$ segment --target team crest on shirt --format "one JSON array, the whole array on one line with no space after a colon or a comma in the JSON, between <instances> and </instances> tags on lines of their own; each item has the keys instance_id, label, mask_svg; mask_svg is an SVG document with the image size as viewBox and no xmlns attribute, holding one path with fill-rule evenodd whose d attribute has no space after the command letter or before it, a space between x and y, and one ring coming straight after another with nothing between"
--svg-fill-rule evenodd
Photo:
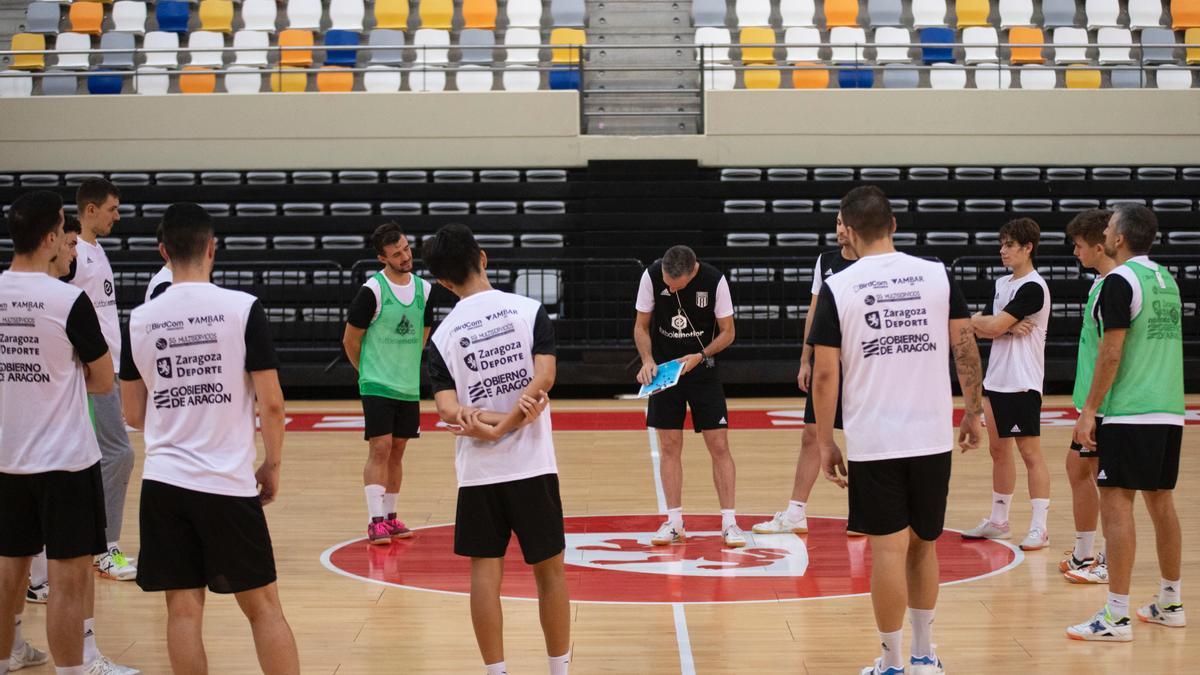
<instances>
[{"instance_id":1,"label":"team crest on shirt","mask_svg":"<svg viewBox=\"0 0 1200 675\"><path fill-rule=\"evenodd\" d=\"M473 372L478 372L478 362L476 353L472 352L466 354L463 359L464 364Z\"/></svg>"},{"instance_id":2,"label":"team crest on shirt","mask_svg":"<svg viewBox=\"0 0 1200 675\"><path fill-rule=\"evenodd\" d=\"M880 316L878 311L873 311L864 315L865 323L871 328L877 330L881 328L881 323Z\"/></svg>"},{"instance_id":3,"label":"team crest on shirt","mask_svg":"<svg viewBox=\"0 0 1200 675\"><path fill-rule=\"evenodd\" d=\"M707 307L709 303L709 293L706 291L698 291L695 296L695 303L697 307L702 309Z\"/></svg>"},{"instance_id":4,"label":"team crest on shirt","mask_svg":"<svg viewBox=\"0 0 1200 675\"><path fill-rule=\"evenodd\" d=\"M683 315L681 310L672 318L671 323L672 327L679 331L684 330L687 326L687 319Z\"/></svg>"},{"instance_id":5,"label":"team crest on shirt","mask_svg":"<svg viewBox=\"0 0 1200 675\"><path fill-rule=\"evenodd\" d=\"M413 333L414 329L406 314L396 326L395 331L399 336L407 336Z\"/></svg>"},{"instance_id":6,"label":"team crest on shirt","mask_svg":"<svg viewBox=\"0 0 1200 675\"><path fill-rule=\"evenodd\" d=\"M173 378L173 369L171 359L168 357L164 357L156 359L156 368L159 376L165 378Z\"/></svg>"}]
</instances>

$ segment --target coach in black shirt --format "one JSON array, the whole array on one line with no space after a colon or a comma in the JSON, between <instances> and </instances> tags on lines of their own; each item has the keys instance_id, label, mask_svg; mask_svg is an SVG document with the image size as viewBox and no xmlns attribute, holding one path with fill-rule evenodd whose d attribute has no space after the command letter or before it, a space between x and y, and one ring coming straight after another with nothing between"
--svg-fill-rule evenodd
<instances>
[{"instance_id":1,"label":"coach in black shirt","mask_svg":"<svg viewBox=\"0 0 1200 675\"><path fill-rule=\"evenodd\" d=\"M642 276L636 304L637 314L634 337L643 364L636 379L646 385L654 379L658 364L677 359L683 363L684 373L677 385L650 397L647 424L657 430L660 445L662 483L668 509L668 518L651 540L655 546L685 541L681 504L683 427L688 406L691 410L693 429L703 435L713 462L715 483L722 512L722 534L727 547L743 547L746 541L734 518L735 466L728 447L728 414L723 389L718 377L713 357L731 344L735 335L732 303L727 282L721 272L712 266L698 261L692 249L675 245L649 267Z\"/></svg>"}]
</instances>

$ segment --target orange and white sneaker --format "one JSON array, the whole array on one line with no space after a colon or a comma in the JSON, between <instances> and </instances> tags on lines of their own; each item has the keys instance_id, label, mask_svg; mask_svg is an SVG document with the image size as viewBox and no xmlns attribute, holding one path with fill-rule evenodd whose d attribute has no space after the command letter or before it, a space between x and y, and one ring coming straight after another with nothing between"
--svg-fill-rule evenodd
<instances>
[{"instance_id":1,"label":"orange and white sneaker","mask_svg":"<svg viewBox=\"0 0 1200 675\"><path fill-rule=\"evenodd\" d=\"M1109 581L1107 563L1102 553L1089 565L1082 568L1069 571L1063 574L1069 582L1079 584L1107 584Z\"/></svg>"},{"instance_id":2,"label":"orange and white sneaker","mask_svg":"<svg viewBox=\"0 0 1200 675\"><path fill-rule=\"evenodd\" d=\"M1049 536L1047 531L1039 527L1033 527L1019 545L1023 551L1032 551L1044 549L1049 545Z\"/></svg>"},{"instance_id":3,"label":"orange and white sneaker","mask_svg":"<svg viewBox=\"0 0 1200 675\"><path fill-rule=\"evenodd\" d=\"M686 533L682 525L678 526L673 525L669 520L661 525L651 539L651 544L655 546L664 546L676 543L686 543Z\"/></svg>"},{"instance_id":4,"label":"orange and white sneaker","mask_svg":"<svg viewBox=\"0 0 1200 675\"><path fill-rule=\"evenodd\" d=\"M1186 627L1186 619L1182 603L1164 604L1156 601L1139 608L1136 613L1139 620L1146 623L1154 623L1171 627Z\"/></svg>"},{"instance_id":5,"label":"orange and white sneaker","mask_svg":"<svg viewBox=\"0 0 1200 675\"><path fill-rule=\"evenodd\" d=\"M722 534L724 543L727 548L740 548L746 546L746 539L744 533L739 526L732 523L729 527L725 528Z\"/></svg>"},{"instance_id":6,"label":"orange and white sneaker","mask_svg":"<svg viewBox=\"0 0 1200 675\"><path fill-rule=\"evenodd\" d=\"M1059 571L1065 574L1071 571L1079 570L1087 567L1095 563L1095 558L1087 558L1080 560L1074 557L1074 549L1065 551L1065 558L1059 562Z\"/></svg>"}]
</instances>

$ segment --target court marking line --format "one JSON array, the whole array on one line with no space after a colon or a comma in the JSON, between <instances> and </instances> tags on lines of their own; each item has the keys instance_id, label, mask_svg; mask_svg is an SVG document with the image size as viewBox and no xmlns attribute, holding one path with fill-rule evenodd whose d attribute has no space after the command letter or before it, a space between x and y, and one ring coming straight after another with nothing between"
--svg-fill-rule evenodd
<instances>
[{"instance_id":1,"label":"court marking line","mask_svg":"<svg viewBox=\"0 0 1200 675\"><path fill-rule=\"evenodd\" d=\"M675 629L675 633L680 662L681 675L695 675L694 659L692 653L689 633L683 603L676 602L671 604ZM667 515L667 505L661 477L661 456L660 447L655 428L647 427L658 509L661 514Z\"/></svg>"}]
</instances>

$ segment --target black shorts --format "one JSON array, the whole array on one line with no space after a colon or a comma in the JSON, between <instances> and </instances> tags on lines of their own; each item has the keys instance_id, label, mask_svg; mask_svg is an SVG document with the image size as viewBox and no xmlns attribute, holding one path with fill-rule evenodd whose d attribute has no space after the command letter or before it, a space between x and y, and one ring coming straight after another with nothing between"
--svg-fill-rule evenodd
<instances>
[{"instance_id":1,"label":"black shorts","mask_svg":"<svg viewBox=\"0 0 1200 675\"><path fill-rule=\"evenodd\" d=\"M236 497L195 491L152 480L143 480L140 504L140 542L137 583L142 590L150 592L208 587L213 593L237 593L263 587L277 580L271 539L259 497Z\"/></svg>"},{"instance_id":2,"label":"black shorts","mask_svg":"<svg viewBox=\"0 0 1200 675\"><path fill-rule=\"evenodd\" d=\"M996 432L1000 438L1040 436L1040 419L1042 398L1039 392L1031 390L1020 392L996 392L984 390L983 395L988 399L992 409Z\"/></svg>"},{"instance_id":3,"label":"black shorts","mask_svg":"<svg viewBox=\"0 0 1200 675\"><path fill-rule=\"evenodd\" d=\"M869 535L888 535L910 526L919 538L928 541L936 540L943 532L951 467L951 451L932 455L848 463L849 485L849 515L847 529Z\"/></svg>"},{"instance_id":4,"label":"black shorts","mask_svg":"<svg viewBox=\"0 0 1200 675\"><path fill-rule=\"evenodd\" d=\"M65 560L104 553L107 549L105 533L106 526L105 505L100 462L77 472L55 471L33 474L0 474L0 557L27 557L36 555L45 547L48 559Z\"/></svg>"},{"instance_id":5,"label":"black shorts","mask_svg":"<svg viewBox=\"0 0 1200 675\"><path fill-rule=\"evenodd\" d=\"M365 441L380 436L390 435L394 438L418 438L420 431L420 409L418 401L406 401L376 396L362 396L362 405L364 413Z\"/></svg>"},{"instance_id":6,"label":"black shorts","mask_svg":"<svg viewBox=\"0 0 1200 675\"><path fill-rule=\"evenodd\" d=\"M724 428L728 428L728 412L722 384L718 378L714 376L706 376L701 379L691 379L691 374L683 377L676 386L659 392L650 396L647 415L647 426L655 429L672 430L683 430L687 411L690 406L692 414L692 425L695 432Z\"/></svg>"},{"instance_id":7,"label":"black shorts","mask_svg":"<svg viewBox=\"0 0 1200 675\"><path fill-rule=\"evenodd\" d=\"M454 552L459 556L486 558L503 558L507 549L511 534L515 532L526 563L532 565L550 559L565 549L564 521L557 474L546 474L541 476L501 483L459 488L455 528Z\"/></svg>"},{"instance_id":8,"label":"black shorts","mask_svg":"<svg viewBox=\"0 0 1200 675\"><path fill-rule=\"evenodd\" d=\"M810 390L806 398L804 414L804 419L805 425L815 425L816 421L813 397L810 386ZM839 379L839 387L837 404L834 423L834 428L839 429L843 429L843 414L842 401L841 382Z\"/></svg>"},{"instance_id":9,"label":"black shorts","mask_svg":"<svg viewBox=\"0 0 1200 675\"><path fill-rule=\"evenodd\" d=\"M1099 464L1097 486L1149 491L1174 489L1178 478L1183 427L1178 425L1104 424L1097 428L1096 435Z\"/></svg>"},{"instance_id":10,"label":"black shorts","mask_svg":"<svg viewBox=\"0 0 1200 675\"><path fill-rule=\"evenodd\" d=\"M1077 452L1081 458L1093 458L1098 457L1098 452L1093 450L1088 450L1078 443L1073 440L1070 445L1070 450ZM1097 432L1102 424L1103 419L1102 415L1095 418Z\"/></svg>"}]
</instances>

